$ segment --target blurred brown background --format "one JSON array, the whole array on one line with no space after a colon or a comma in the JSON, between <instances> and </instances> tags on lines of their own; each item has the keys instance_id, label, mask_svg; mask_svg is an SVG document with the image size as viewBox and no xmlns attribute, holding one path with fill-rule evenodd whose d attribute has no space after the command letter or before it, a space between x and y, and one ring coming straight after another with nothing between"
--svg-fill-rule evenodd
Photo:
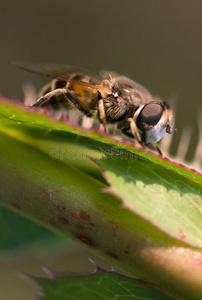
<instances>
[{"instance_id":1,"label":"blurred brown background","mask_svg":"<svg viewBox=\"0 0 202 300\"><path fill-rule=\"evenodd\" d=\"M1 68L0 77L0 90L3 95L23 99L22 86L25 81L32 81L38 89L48 80L19 70L12 66L11 62L17 60L39 62L61 63L83 67L96 72L103 69L119 72L141 83L155 95L159 95L166 100L177 99L177 111L176 126L178 130L175 135L171 153L174 154L180 137L182 128L189 125L194 129L195 135L192 139L188 157L196 146L198 133L196 117L197 111L201 105L202 61L202 1L174 0L87 0L83 1L79 0L38 1L26 0L1 0L0 7L0 64Z\"/></svg>"}]
</instances>

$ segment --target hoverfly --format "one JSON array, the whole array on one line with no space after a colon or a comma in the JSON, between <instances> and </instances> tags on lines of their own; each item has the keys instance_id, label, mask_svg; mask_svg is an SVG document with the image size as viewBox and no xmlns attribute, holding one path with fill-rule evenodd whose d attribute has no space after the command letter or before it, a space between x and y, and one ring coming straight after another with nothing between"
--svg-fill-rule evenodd
<instances>
[{"instance_id":1,"label":"hoverfly","mask_svg":"<svg viewBox=\"0 0 202 300\"><path fill-rule=\"evenodd\" d=\"M92 117L96 116L101 124L103 124L105 132L107 128L107 124L117 124L117 128L121 130L125 135L134 138L144 147L152 143L157 151L162 154L159 147L156 143L160 140L165 133L171 134L173 131L171 124L172 112L168 104L153 96L140 84L124 76L111 72L104 71L97 75L83 69L62 65L57 65L34 63L21 63L17 62L13 63L22 69L47 77L53 78L52 82L43 88L41 95L37 101L33 105L33 107L44 107L48 105L53 107L58 105L62 108L69 109L73 107L77 108L80 112L88 117Z\"/></svg>"}]
</instances>

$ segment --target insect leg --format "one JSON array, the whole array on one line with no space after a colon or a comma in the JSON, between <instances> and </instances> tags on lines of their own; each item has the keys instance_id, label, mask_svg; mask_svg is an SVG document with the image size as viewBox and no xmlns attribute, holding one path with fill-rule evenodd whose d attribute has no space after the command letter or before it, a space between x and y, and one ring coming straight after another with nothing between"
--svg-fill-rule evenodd
<instances>
[{"instance_id":1,"label":"insect leg","mask_svg":"<svg viewBox=\"0 0 202 300\"><path fill-rule=\"evenodd\" d=\"M104 129L105 133L107 130L107 126L106 115L105 111L104 102L102 98L100 100L99 98L98 110L99 108L100 121L101 119Z\"/></svg>"},{"instance_id":2,"label":"insect leg","mask_svg":"<svg viewBox=\"0 0 202 300\"><path fill-rule=\"evenodd\" d=\"M153 145L156 150L159 154L159 155L163 156L162 152L158 144L157 143L153 143Z\"/></svg>"},{"instance_id":3,"label":"insect leg","mask_svg":"<svg viewBox=\"0 0 202 300\"><path fill-rule=\"evenodd\" d=\"M64 98L67 100L65 101L69 101L84 114L87 116L91 117L92 115L91 111L89 110L85 107L83 105L77 97L76 97L72 94L65 88L58 88L48 93L41 97L34 103L33 107L40 107L46 105L44 104L49 104L50 99L54 96L64 95Z\"/></svg>"},{"instance_id":4,"label":"insect leg","mask_svg":"<svg viewBox=\"0 0 202 300\"><path fill-rule=\"evenodd\" d=\"M134 122L133 118L128 118L128 120L126 120L130 123L130 127L133 135L142 146L142 140L136 125L135 120Z\"/></svg>"}]
</instances>

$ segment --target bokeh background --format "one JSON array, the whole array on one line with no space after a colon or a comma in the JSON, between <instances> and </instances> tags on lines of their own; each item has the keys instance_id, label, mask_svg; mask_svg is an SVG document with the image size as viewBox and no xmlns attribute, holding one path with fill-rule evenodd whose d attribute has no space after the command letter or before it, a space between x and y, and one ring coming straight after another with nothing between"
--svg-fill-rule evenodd
<instances>
[{"instance_id":1,"label":"bokeh background","mask_svg":"<svg viewBox=\"0 0 202 300\"><path fill-rule=\"evenodd\" d=\"M176 0L73 0L42 1L36 0L0 0L0 92L7 97L23 100L22 86L26 82L33 82L37 89L47 82L47 79L20 70L11 65L11 61L26 61L56 63L66 64L83 67L95 72L102 70L111 70L125 75L140 83L153 93L172 103L176 109L176 116L175 127L179 130L175 133L170 154L175 155L183 129L189 127L193 130L189 149L186 159L191 160L199 138L199 129L197 123L197 113L202 107L202 95L201 91L202 75L202 0ZM8 268L11 272L8 261L1 256L1 260ZM3 299L9 299L9 293ZM18 281L18 291L21 285ZM3 277L12 275L0 275Z\"/></svg>"}]
</instances>

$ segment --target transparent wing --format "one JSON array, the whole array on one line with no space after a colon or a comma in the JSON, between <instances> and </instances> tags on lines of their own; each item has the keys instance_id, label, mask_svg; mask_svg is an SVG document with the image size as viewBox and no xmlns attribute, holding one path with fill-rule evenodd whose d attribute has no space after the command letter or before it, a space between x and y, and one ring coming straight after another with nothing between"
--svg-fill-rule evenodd
<instances>
[{"instance_id":1,"label":"transparent wing","mask_svg":"<svg viewBox=\"0 0 202 300\"><path fill-rule=\"evenodd\" d=\"M87 70L81 68L73 67L67 65L53 64L40 63L18 62L13 62L14 65L24 70L38 74L43 76L60 80L65 81L69 81L75 84L90 87L92 88L108 90L107 88L100 85L101 80L100 76L93 73ZM72 79L71 77L74 73L74 75L79 75L84 78L87 76L90 78L90 83L84 82L86 81Z\"/></svg>"}]
</instances>

